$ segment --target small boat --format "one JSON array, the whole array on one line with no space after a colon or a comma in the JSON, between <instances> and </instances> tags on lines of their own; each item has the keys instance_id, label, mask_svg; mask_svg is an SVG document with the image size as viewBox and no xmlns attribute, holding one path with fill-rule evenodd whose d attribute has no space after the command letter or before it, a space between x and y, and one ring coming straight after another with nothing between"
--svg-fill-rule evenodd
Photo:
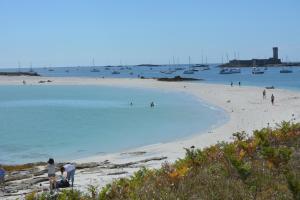
<instances>
[{"instance_id":1,"label":"small boat","mask_svg":"<svg viewBox=\"0 0 300 200\"><path fill-rule=\"evenodd\" d=\"M182 67L178 67L174 69L179 71L180 70L184 70L186 68Z\"/></svg>"},{"instance_id":2,"label":"small boat","mask_svg":"<svg viewBox=\"0 0 300 200\"><path fill-rule=\"evenodd\" d=\"M189 57L189 62L188 69L183 72L183 74L194 74L194 70L191 68L190 59L190 55Z\"/></svg>"},{"instance_id":3,"label":"small boat","mask_svg":"<svg viewBox=\"0 0 300 200\"><path fill-rule=\"evenodd\" d=\"M221 69L219 73L222 74L230 74L241 73L241 72L240 68L225 68Z\"/></svg>"},{"instance_id":4,"label":"small boat","mask_svg":"<svg viewBox=\"0 0 300 200\"><path fill-rule=\"evenodd\" d=\"M95 69L93 69L89 72L100 72L100 70L94 68Z\"/></svg>"},{"instance_id":5,"label":"small boat","mask_svg":"<svg viewBox=\"0 0 300 200\"><path fill-rule=\"evenodd\" d=\"M186 70L182 73L185 74L194 74L194 71L191 69L187 70Z\"/></svg>"},{"instance_id":6,"label":"small boat","mask_svg":"<svg viewBox=\"0 0 300 200\"><path fill-rule=\"evenodd\" d=\"M280 73L291 73L294 72L290 69L286 69L284 68L280 70Z\"/></svg>"},{"instance_id":7,"label":"small boat","mask_svg":"<svg viewBox=\"0 0 300 200\"><path fill-rule=\"evenodd\" d=\"M54 69L50 69L52 68L48 69L48 71L54 71Z\"/></svg>"},{"instance_id":8,"label":"small boat","mask_svg":"<svg viewBox=\"0 0 300 200\"><path fill-rule=\"evenodd\" d=\"M120 74L120 72L118 71L113 71L112 74Z\"/></svg>"},{"instance_id":9,"label":"small boat","mask_svg":"<svg viewBox=\"0 0 300 200\"><path fill-rule=\"evenodd\" d=\"M159 71L162 73L167 74L171 74L175 72L175 70L167 70L165 71Z\"/></svg>"},{"instance_id":10,"label":"small boat","mask_svg":"<svg viewBox=\"0 0 300 200\"><path fill-rule=\"evenodd\" d=\"M191 67L196 68L198 68L202 71L206 70L210 70L210 68L208 64L196 64Z\"/></svg>"},{"instance_id":11,"label":"small boat","mask_svg":"<svg viewBox=\"0 0 300 200\"><path fill-rule=\"evenodd\" d=\"M252 70L252 74L264 74L264 71L256 67L253 67Z\"/></svg>"}]
</instances>

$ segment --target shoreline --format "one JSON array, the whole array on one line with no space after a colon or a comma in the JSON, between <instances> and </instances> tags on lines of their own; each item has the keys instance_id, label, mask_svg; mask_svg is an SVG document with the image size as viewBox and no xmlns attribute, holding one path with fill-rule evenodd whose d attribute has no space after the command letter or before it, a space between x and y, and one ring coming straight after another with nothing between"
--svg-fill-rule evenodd
<instances>
[{"instance_id":1,"label":"shoreline","mask_svg":"<svg viewBox=\"0 0 300 200\"><path fill-rule=\"evenodd\" d=\"M206 132L195 133L195 134L169 142L150 145L127 150L122 152L91 156L71 161L80 164L89 163L114 163L122 166L118 168L105 168L105 164L103 166L87 169L77 170L75 179L75 187L81 190L85 190L88 184L94 184L101 187L117 178L129 176L142 167L159 168L163 162L173 162L177 159L183 157L185 153L184 149L193 146L197 148L203 148L221 141L229 141L233 132L244 131L249 134L254 130L269 126L273 127L282 120L299 122L300 116L300 103L296 102L300 100L300 93L283 89L279 89L267 90L267 100L262 100L262 92L263 88L248 86L237 86L231 87L226 85L214 84L199 82L162 82L150 79L135 79L119 78L115 79L109 78L84 78L50 77L0 77L0 85L22 85L22 81L25 80L27 85L86 85L113 86L126 88L131 87L155 89L160 89L168 91L183 92L194 96L204 103L224 110L228 115L228 120L224 123L212 128ZM270 99L271 92L275 95L275 105L271 106ZM51 80L52 82L39 83L40 80ZM42 185L47 186L47 181ZM129 163L134 163L131 165L125 165Z\"/></svg>"}]
</instances>

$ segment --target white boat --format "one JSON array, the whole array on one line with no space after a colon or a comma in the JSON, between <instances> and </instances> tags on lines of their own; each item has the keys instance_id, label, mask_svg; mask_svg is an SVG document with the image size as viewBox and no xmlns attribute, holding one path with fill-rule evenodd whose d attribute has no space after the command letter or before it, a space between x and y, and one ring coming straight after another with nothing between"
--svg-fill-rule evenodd
<instances>
[{"instance_id":1,"label":"white boat","mask_svg":"<svg viewBox=\"0 0 300 200\"><path fill-rule=\"evenodd\" d=\"M264 71L259 68L255 67L253 67L252 70L252 74L264 74Z\"/></svg>"},{"instance_id":2,"label":"white boat","mask_svg":"<svg viewBox=\"0 0 300 200\"><path fill-rule=\"evenodd\" d=\"M196 68L197 68L202 71L206 70L210 70L210 69L209 65L205 64L196 64L191 67Z\"/></svg>"},{"instance_id":3,"label":"white boat","mask_svg":"<svg viewBox=\"0 0 300 200\"><path fill-rule=\"evenodd\" d=\"M240 68L225 68L221 69L219 73L222 74L230 74L241 73L241 72Z\"/></svg>"}]
</instances>

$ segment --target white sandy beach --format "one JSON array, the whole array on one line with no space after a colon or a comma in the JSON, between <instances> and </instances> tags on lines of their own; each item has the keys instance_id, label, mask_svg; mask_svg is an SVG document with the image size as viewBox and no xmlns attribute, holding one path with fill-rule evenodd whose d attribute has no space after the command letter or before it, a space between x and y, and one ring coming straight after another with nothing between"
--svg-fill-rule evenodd
<instances>
[{"instance_id":1,"label":"white sandy beach","mask_svg":"<svg viewBox=\"0 0 300 200\"><path fill-rule=\"evenodd\" d=\"M164 162L172 162L184 156L185 152L184 148L189 147L193 145L197 148L202 148L221 141L229 141L233 132L244 131L250 134L254 130L269 126L273 127L282 120L299 122L300 116L300 93L298 92L279 89L267 90L267 99L263 101L262 94L263 88L243 86L240 87L227 85L209 84L198 82L160 82L155 80L145 79L124 79L82 78L34 77L0 77L0 85L22 85L22 80L25 80L27 85L33 84L36 85L41 80L50 80L53 82L47 83L40 83L50 85L102 85L122 87L154 88L164 90L172 90L191 94L211 105L224 109L229 114L229 120L224 124L214 128L205 133L196 133L192 136L178 140L166 143L155 144L138 148L125 152L103 155L98 155L80 159L75 161L76 163L97 162L102 162L107 160L111 163L121 164L149 159L166 156L168 158L157 161L139 162L129 167L113 169L97 168L86 170L77 170L75 180L76 188L85 189L88 184L92 184L102 186L117 178L129 176L143 166L157 168ZM273 92L275 99L275 106L271 105L270 97ZM116 173L116 175L107 175L110 173Z\"/></svg>"}]
</instances>

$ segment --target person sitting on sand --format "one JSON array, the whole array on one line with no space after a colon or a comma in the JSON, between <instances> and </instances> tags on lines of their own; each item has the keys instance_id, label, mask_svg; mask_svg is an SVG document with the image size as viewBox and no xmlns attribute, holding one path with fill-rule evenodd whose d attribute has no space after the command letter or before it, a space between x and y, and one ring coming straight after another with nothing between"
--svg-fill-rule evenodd
<instances>
[{"instance_id":1,"label":"person sitting on sand","mask_svg":"<svg viewBox=\"0 0 300 200\"><path fill-rule=\"evenodd\" d=\"M263 90L263 99L266 99L266 90Z\"/></svg>"},{"instance_id":2,"label":"person sitting on sand","mask_svg":"<svg viewBox=\"0 0 300 200\"><path fill-rule=\"evenodd\" d=\"M6 173L4 169L0 166L0 187L3 192L5 191L5 173Z\"/></svg>"},{"instance_id":3,"label":"person sitting on sand","mask_svg":"<svg viewBox=\"0 0 300 200\"><path fill-rule=\"evenodd\" d=\"M67 173L66 179L68 180L68 183L71 179L71 186L73 187L74 182L75 170L76 169L74 165L70 164L68 164L64 165L61 169L62 174L63 174L65 170Z\"/></svg>"},{"instance_id":4,"label":"person sitting on sand","mask_svg":"<svg viewBox=\"0 0 300 200\"><path fill-rule=\"evenodd\" d=\"M49 158L47 167L48 171L48 175L50 187L50 191L52 192L52 190L56 188L55 185L56 187L56 182L55 167L54 159L53 158Z\"/></svg>"},{"instance_id":5,"label":"person sitting on sand","mask_svg":"<svg viewBox=\"0 0 300 200\"><path fill-rule=\"evenodd\" d=\"M275 98L273 94L271 96L271 102L273 106L274 104L274 102Z\"/></svg>"}]
</instances>

